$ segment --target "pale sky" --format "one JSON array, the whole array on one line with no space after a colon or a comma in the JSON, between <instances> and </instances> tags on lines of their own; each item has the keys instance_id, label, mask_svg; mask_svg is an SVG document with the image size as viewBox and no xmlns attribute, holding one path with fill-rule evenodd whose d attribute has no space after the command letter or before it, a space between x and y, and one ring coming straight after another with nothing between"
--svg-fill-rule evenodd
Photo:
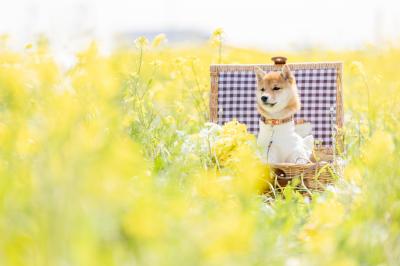
<instances>
[{"instance_id":1,"label":"pale sky","mask_svg":"<svg viewBox=\"0 0 400 266\"><path fill-rule=\"evenodd\" d=\"M322 45L328 48L338 49L359 47L367 43L377 43L387 40L400 42L400 0L336 0L332 1L314 0L293 1L265 0L230 1L206 0L189 1L169 0L62 0L2 0L0 11L0 33L9 33L16 45L31 41L36 34L41 33L48 35L55 46L67 47L84 43L93 36L107 43L116 33L138 30L142 31L149 30L162 32L166 29L196 29L210 34L216 27L223 27L226 33L226 41L230 44L268 49L293 49L301 47Z\"/></svg>"}]
</instances>

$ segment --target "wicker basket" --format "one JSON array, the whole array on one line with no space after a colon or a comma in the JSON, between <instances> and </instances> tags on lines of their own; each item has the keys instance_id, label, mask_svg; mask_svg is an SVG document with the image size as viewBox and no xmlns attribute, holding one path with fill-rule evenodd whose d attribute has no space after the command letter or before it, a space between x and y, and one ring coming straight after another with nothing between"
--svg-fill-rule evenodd
<instances>
[{"instance_id":1,"label":"wicker basket","mask_svg":"<svg viewBox=\"0 0 400 266\"><path fill-rule=\"evenodd\" d=\"M291 182L297 190L307 193L314 191L320 191L324 190L326 186L330 184L334 184L335 179L338 175L338 171L335 169L334 164L326 162L312 162L314 163L302 164L275 164L271 165L272 181L272 185L275 191L280 191Z\"/></svg>"},{"instance_id":2,"label":"wicker basket","mask_svg":"<svg viewBox=\"0 0 400 266\"><path fill-rule=\"evenodd\" d=\"M289 68L294 72L299 90L302 106L297 118L304 119L312 123L314 139L323 139L314 150L313 162L308 164L271 164L271 172L274 178L272 185L277 192L291 182L296 184L297 189L306 193L323 190L329 184L333 184L336 178L340 176L341 170L336 157L343 152L343 136L342 132L343 120L342 75L342 63L336 62L326 62L322 63L306 63L288 64ZM237 119L238 121L247 125L249 132L257 135L259 116L256 109L255 88L255 80L254 71L257 66L266 71L278 71L287 60L281 57L273 58L274 64L240 65L211 65L210 69L211 79L210 108L210 120L221 125L233 119Z\"/></svg>"}]
</instances>

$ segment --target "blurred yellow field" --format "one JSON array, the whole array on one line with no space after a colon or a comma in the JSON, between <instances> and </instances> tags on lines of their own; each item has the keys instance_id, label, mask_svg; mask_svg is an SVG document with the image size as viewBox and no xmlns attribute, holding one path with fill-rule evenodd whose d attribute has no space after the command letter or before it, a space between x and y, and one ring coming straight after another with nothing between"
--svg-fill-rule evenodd
<instances>
[{"instance_id":1,"label":"blurred yellow field","mask_svg":"<svg viewBox=\"0 0 400 266\"><path fill-rule=\"evenodd\" d=\"M210 42L200 46L167 46L163 34L151 41L141 36L131 46L119 48L107 56L100 54L95 43L77 55L75 65L68 70L57 64L46 40L42 38L18 53L7 47L6 36L0 42L0 265L321 265L398 265L400 260L400 213L399 144L400 86L398 75L400 48L393 46L377 47L371 46L351 51L306 50L301 52L269 52L233 47L221 43L220 32L215 31ZM208 123L209 67L211 63L269 63L269 57L276 55L286 55L290 62L344 61L344 83L346 154L345 176L323 194L315 194L311 202L289 187L284 193L286 200L279 197L268 204L266 197L259 194L269 178L268 170L255 155L255 138L241 125L233 122L220 129Z\"/></svg>"}]
</instances>

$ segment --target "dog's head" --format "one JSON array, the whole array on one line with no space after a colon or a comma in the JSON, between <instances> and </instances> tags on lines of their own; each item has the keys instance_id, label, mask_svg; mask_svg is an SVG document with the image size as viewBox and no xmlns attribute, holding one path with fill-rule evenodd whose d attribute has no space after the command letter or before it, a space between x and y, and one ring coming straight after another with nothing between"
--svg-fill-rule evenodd
<instances>
[{"instance_id":1,"label":"dog's head","mask_svg":"<svg viewBox=\"0 0 400 266\"><path fill-rule=\"evenodd\" d=\"M261 68L256 68L255 72L256 74L257 86L256 90L257 104L259 111L265 116L269 118L280 119L286 118L297 112L300 108L300 103L295 79L288 66L284 65L281 71L265 73Z\"/></svg>"}]
</instances>

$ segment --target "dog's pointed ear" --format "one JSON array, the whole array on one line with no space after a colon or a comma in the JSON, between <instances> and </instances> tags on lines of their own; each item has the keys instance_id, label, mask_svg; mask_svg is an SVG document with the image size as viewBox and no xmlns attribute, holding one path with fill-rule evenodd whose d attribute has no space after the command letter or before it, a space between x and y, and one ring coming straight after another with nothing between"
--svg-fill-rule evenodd
<instances>
[{"instance_id":1,"label":"dog's pointed ear","mask_svg":"<svg viewBox=\"0 0 400 266\"><path fill-rule=\"evenodd\" d=\"M261 68L257 66L256 68L255 66L255 72L257 81L260 82L261 82L266 74L266 72L264 72Z\"/></svg>"},{"instance_id":2,"label":"dog's pointed ear","mask_svg":"<svg viewBox=\"0 0 400 266\"><path fill-rule=\"evenodd\" d=\"M294 78L294 77L290 69L287 65L283 65L281 72L281 74L282 78L290 82L293 82Z\"/></svg>"}]
</instances>

